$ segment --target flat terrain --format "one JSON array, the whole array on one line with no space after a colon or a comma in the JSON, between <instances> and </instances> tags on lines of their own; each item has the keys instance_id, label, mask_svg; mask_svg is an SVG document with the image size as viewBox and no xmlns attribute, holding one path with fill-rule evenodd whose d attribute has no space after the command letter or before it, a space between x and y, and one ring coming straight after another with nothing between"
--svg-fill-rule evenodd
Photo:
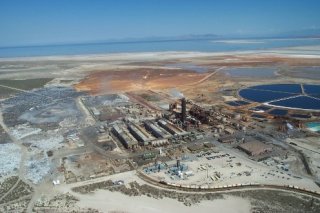
<instances>
[{"instance_id":1,"label":"flat terrain","mask_svg":"<svg viewBox=\"0 0 320 213\"><path fill-rule=\"evenodd\" d=\"M308 131L304 126L305 121L319 121L320 115L307 112L307 120L289 120L261 113L266 119L257 120L250 117L257 103L249 103L243 106L231 106L225 102L241 99L238 94L239 89L255 85L276 83L319 84L320 72L319 47L313 47L308 51L304 48L289 48L276 50L218 53L175 52L43 57L0 59L0 159L2 163L0 178L0 212L16 211L21 212L176 212L209 212L248 212L319 212L320 202L318 197L320 178L318 134ZM134 122L144 135L153 135L150 144L143 144L131 135L130 142L136 142L137 147L126 149L114 132L115 125L125 126ZM146 127L144 121L152 121L157 128L161 129L158 119L165 115L176 128L185 128L186 135L177 135L162 130L169 138L158 137ZM236 147L247 139L252 137L272 147L272 152L251 157ZM190 185L196 187L231 187L220 192L192 191L162 187L158 182L146 181L137 171L156 181L164 181L178 185ZM185 95L187 101L188 119L194 118L196 122L186 126L181 125L181 104L179 99ZM176 164L179 158L193 175L183 178L168 171ZM168 164L160 171L144 172L145 168L150 168L160 162ZM230 135L237 141L229 144L217 142L221 136ZM234 184L250 184L261 184L259 188L235 188ZM265 184L287 186L286 190L260 188ZM190 110L195 106L199 107L200 113L191 116ZM291 132L283 121L291 122L295 127ZM191 147L201 146L200 151L192 151ZM211 144L211 148L204 147L204 143ZM292 190L293 185L303 191ZM197 124L198 119L206 120ZM117 184L120 179L125 184Z\"/></svg>"},{"instance_id":2,"label":"flat terrain","mask_svg":"<svg viewBox=\"0 0 320 213\"><path fill-rule=\"evenodd\" d=\"M202 74L191 71L178 69L155 69L141 68L139 69L122 70L114 71L102 71L96 72L91 74L78 84L74 87L78 90L83 91L88 91L92 94L99 94L112 93L132 91L141 90L146 90L153 89L158 90L165 89L173 87L178 87L190 85L195 82L199 81L206 76L206 74Z\"/></svg>"},{"instance_id":3,"label":"flat terrain","mask_svg":"<svg viewBox=\"0 0 320 213\"><path fill-rule=\"evenodd\" d=\"M0 98L8 97L9 95L13 95L17 93L17 92L21 92L27 90L31 90L35 88L40 88L44 86L44 85L54 79L50 78L38 78L40 79L36 79L16 80L0 80L0 89L1 87L0 94Z\"/></svg>"},{"instance_id":4,"label":"flat terrain","mask_svg":"<svg viewBox=\"0 0 320 213\"><path fill-rule=\"evenodd\" d=\"M315 67L320 65L319 59L295 56L264 54L249 54L210 56L195 56L192 58L180 58L175 63L171 59L159 60L151 62L145 62L125 63L114 68L114 64L105 70L98 69L92 72L77 84L75 84L75 88L80 91L87 91L93 94L100 94L131 91L148 89L159 90L164 90L172 88L177 88L189 97L195 100L204 102L211 103L211 99L216 97L211 93L223 88L231 87L236 88L240 86L240 81L242 85L248 85L261 83L282 82L300 82L303 74L297 75L300 66L304 67L309 66ZM188 64L205 67L206 71L202 72L192 69L192 66L173 67L174 63L178 64ZM228 74L228 70L241 67L246 74L242 75L240 70L238 75L233 76ZM317 80L311 79L304 68L302 73L306 73L306 77L303 82L312 82L317 83ZM259 75L259 72L267 72L272 69L276 75L267 77L263 74ZM257 69L249 73L245 70L251 67ZM317 72L314 70L310 70L311 74ZM290 71L294 66L294 72Z\"/></svg>"}]
</instances>

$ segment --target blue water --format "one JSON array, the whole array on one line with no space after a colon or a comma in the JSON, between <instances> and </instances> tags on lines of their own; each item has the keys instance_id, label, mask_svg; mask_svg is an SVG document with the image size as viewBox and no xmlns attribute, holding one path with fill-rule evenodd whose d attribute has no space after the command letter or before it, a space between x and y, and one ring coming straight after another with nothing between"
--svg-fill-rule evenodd
<instances>
[{"instance_id":1,"label":"blue water","mask_svg":"<svg viewBox=\"0 0 320 213\"><path fill-rule=\"evenodd\" d=\"M267 106L261 105L254 108L257 108L255 109L262 110L266 111L272 108Z\"/></svg>"},{"instance_id":2,"label":"blue water","mask_svg":"<svg viewBox=\"0 0 320 213\"><path fill-rule=\"evenodd\" d=\"M258 102L270 102L271 105L275 105L281 107L289 107L294 108L316 110L320 110L320 99L319 97L320 85L303 85L304 90L307 95L303 94L301 90L301 84L271 84L269 85L263 85L253 86L239 91L239 95L243 98L251 101ZM284 100L278 100L278 99L287 98Z\"/></svg>"},{"instance_id":3,"label":"blue water","mask_svg":"<svg viewBox=\"0 0 320 213\"><path fill-rule=\"evenodd\" d=\"M303 109L320 110L320 100L305 96L300 96L298 97L284 100L272 102L270 104L284 107L299 108Z\"/></svg>"},{"instance_id":4,"label":"blue water","mask_svg":"<svg viewBox=\"0 0 320 213\"><path fill-rule=\"evenodd\" d=\"M262 105L252 108L249 109L251 110L257 111L261 110L266 111L271 109L272 108L267 106Z\"/></svg>"},{"instance_id":5,"label":"blue water","mask_svg":"<svg viewBox=\"0 0 320 213\"><path fill-rule=\"evenodd\" d=\"M288 93L293 93L300 94L301 92L301 86L298 84L272 84L268 85L261 85L250 87L251 89L266 90L279 92Z\"/></svg>"},{"instance_id":6,"label":"blue water","mask_svg":"<svg viewBox=\"0 0 320 213\"><path fill-rule=\"evenodd\" d=\"M239 91L239 95L244 98L251 101L263 103L261 102L267 102L278 99L282 98L286 98L294 95L295 94L277 92L273 92L273 91L248 89L243 89Z\"/></svg>"},{"instance_id":7,"label":"blue water","mask_svg":"<svg viewBox=\"0 0 320 213\"><path fill-rule=\"evenodd\" d=\"M308 128L312 131L316 132L320 132L320 122L311 122L306 124Z\"/></svg>"},{"instance_id":8,"label":"blue water","mask_svg":"<svg viewBox=\"0 0 320 213\"><path fill-rule=\"evenodd\" d=\"M320 95L320 85L303 85L305 93L311 95Z\"/></svg>"},{"instance_id":9,"label":"blue water","mask_svg":"<svg viewBox=\"0 0 320 213\"><path fill-rule=\"evenodd\" d=\"M308 119L312 117L310 115L300 114L291 114L290 116L295 118L299 118Z\"/></svg>"},{"instance_id":10,"label":"blue water","mask_svg":"<svg viewBox=\"0 0 320 213\"><path fill-rule=\"evenodd\" d=\"M10 47L0 47L0 57L21 57L38 56L61 55L70 55L93 54L111 53L130 52L145 52L168 51L193 51L210 52L254 50L261 50L284 47L307 46L320 45L320 39L272 39L248 40L254 42L238 42L240 43L217 40L185 40L163 41L127 42L110 42L102 43L80 44L53 45L47 46Z\"/></svg>"},{"instance_id":11,"label":"blue water","mask_svg":"<svg viewBox=\"0 0 320 213\"><path fill-rule=\"evenodd\" d=\"M311 96L316 98L320 99L320 94L311 94Z\"/></svg>"},{"instance_id":12,"label":"blue water","mask_svg":"<svg viewBox=\"0 0 320 213\"><path fill-rule=\"evenodd\" d=\"M262 119L266 118L266 116L258 114L252 114L251 117L255 118Z\"/></svg>"},{"instance_id":13,"label":"blue water","mask_svg":"<svg viewBox=\"0 0 320 213\"><path fill-rule=\"evenodd\" d=\"M276 116L284 116L289 112L286 110L278 109L274 109L270 111L269 110L268 114Z\"/></svg>"},{"instance_id":14,"label":"blue water","mask_svg":"<svg viewBox=\"0 0 320 213\"><path fill-rule=\"evenodd\" d=\"M239 106L248 105L249 103L250 102L242 101L230 101L226 103L231 106Z\"/></svg>"}]
</instances>

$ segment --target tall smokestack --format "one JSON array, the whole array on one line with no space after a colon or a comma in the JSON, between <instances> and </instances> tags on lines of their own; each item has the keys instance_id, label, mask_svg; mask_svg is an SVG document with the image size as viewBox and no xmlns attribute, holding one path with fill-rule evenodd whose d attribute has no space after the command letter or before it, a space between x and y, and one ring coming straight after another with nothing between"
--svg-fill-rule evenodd
<instances>
[{"instance_id":1,"label":"tall smokestack","mask_svg":"<svg viewBox=\"0 0 320 213\"><path fill-rule=\"evenodd\" d=\"M180 170L180 160L177 160L176 166L178 167L178 170Z\"/></svg>"},{"instance_id":2,"label":"tall smokestack","mask_svg":"<svg viewBox=\"0 0 320 213\"><path fill-rule=\"evenodd\" d=\"M183 98L181 100L181 121L184 123L186 120L186 100L187 99Z\"/></svg>"}]
</instances>

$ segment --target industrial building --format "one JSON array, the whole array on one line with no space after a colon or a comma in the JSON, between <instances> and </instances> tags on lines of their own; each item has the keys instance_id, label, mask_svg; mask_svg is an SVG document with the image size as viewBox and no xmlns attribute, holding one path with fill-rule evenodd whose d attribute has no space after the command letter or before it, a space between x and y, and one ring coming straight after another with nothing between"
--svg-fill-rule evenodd
<instances>
[{"instance_id":1,"label":"industrial building","mask_svg":"<svg viewBox=\"0 0 320 213\"><path fill-rule=\"evenodd\" d=\"M175 125L168 121L166 121L162 119L158 121L159 126L160 126L173 135L183 135L188 134L187 132L175 126Z\"/></svg>"},{"instance_id":2,"label":"industrial building","mask_svg":"<svg viewBox=\"0 0 320 213\"><path fill-rule=\"evenodd\" d=\"M149 134L142 128L139 125L132 123L128 125L128 128L131 134L139 141L141 145L148 145L149 142L155 139L154 137L153 137Z\"/></svg>"},{"instance_id":3,"label":"industrial building","mask_svg":"<svg viewBox=\"0 0 320 213\"><path fill-rule=\"evenodd\" d=\"M98 116L100 116L100 112L97 108L93 107L91 109L93 115L97 117Z\"/></svg>"},{"instance_id":4,"label":"industrial building","mask_svg":"<svg viewBox=\"0 0 320 213\"><path fill-rule=\"evenodd\" d=\"M151 121L145 121L144 123L147 130L151 132L155 137L160 138L170 138L171 136L170 134L163 129L161 129L158 125Z\"/></svg>"},{"instance_id":5,"label":"industrial building","mask_svg":"<svg viewBox=\"0 0 320 213\"><path fill-rule=\"evenodd\" d=\"M169 144L169 143L168 139L156 139L158 140L154 140L150 142L151 145L157 147L157 146L161 146Z\"/></svg>"},{"instance_id":6,"label":"industrial building","mask_svg":"<svg viewBox=\"0 0 320 213\"><path fill-rule=\"evenodd\" d=\"M137 148L138 144L138 143L133 136L131 136L127 129L121 126L116 124L117 125L114 125L112 130L113 132L116 136L127 149L132 149Z\"/></svg>"},{"instance_id":7,"label":"industrial building","mask_svg":"<svg viewBox=\"0 0 320 213\"><path fill-rule=\"evenodd\" d=\"M248 142L246 142L238 146L239 149L247 153L248 155L255 156L268 152L272 151L272 147L261 142L256 140L252 140Z\"/></svg>"},{"instance_id":8,"label":"industrial building","mask_svg":"<svg viewBox=\"0 0 320 213\"><path fill-rule=\"evenodd\" d=\"M121 142L126 148L135 148L138 144L141 146L151 145L156 147L166 145L170 143L168 139L174 136L181 136L185 135L189 133L177 127L173 124L163 119L158 122L149 120L143 122L143 124L137 123L131 121L126 124L118 124L114 125L112 131L114 134Z\"/></svg>"},{"instance_id":9,"label":"industrial building","mask_svg":"<svg viewBox=\"0 0 320 213\"><path fill-rule=\"evenodd\" d=\"M229 127L225 128L224 130L226 134L230 134L231 135L235 133L235 130Z\"/></svg>"},{"instance_id":10,"label":"industrial building","mask_svg":"<svg viewBox=\"0 0 320 213\"><path fill-rule=\"evenodd\" d=\"M187 99L183 98L181 100L181 120L183 124L186 120L186 100Z\"/></svg>"},{"instance_id":11,"label":"industrial building","mask_svg":"<svg viewBox=\"0 0 320 213\"><path fill-rule=\"evenodd\" d=\"M226 136L220 137L218 140L219 142L224 143L231 143L236 142L236 138L234 136L228 135Z\"/></svg>"}]
</instances>

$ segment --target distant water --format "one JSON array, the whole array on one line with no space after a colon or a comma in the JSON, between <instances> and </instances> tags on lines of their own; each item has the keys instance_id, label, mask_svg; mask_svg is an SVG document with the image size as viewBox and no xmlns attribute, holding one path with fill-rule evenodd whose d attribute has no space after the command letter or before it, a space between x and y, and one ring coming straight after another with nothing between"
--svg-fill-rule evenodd
<instances>
[{"instance_id":1,"label":"distant water","mask_svg":"<svg viewBox=\"0 0 320 213\"><path fill-rule=\"evenodd\" d=\"M274 77L275 75L276 70L277 69L268 67L269 68L261 67L256 67L252 68L231 68L225 71L227 74L233 77L260 77L267 78Z\"/></svg>"},{"instance_id":2,"label":"distant water","mask_svg":"<svg viewBox=\"0 0 320 213\"><path fill-rule=\"evenodd\" d=\"M264 50L276 48L320 45L320 39L262 39L220 40L186 40L164 41L127 42L114 42L102 43L80 44L53 45L47 46L36 46L14 47L0 47L0 58L11 57L49 56L64 55L74 55L97 54L109 53L136 52L147 52L170 51L189 51L212 52L242 51L249 50Z\"/></svg>"},{"instance_id":3,"label":"distant water","mask_svg":"<svg viewBox=\"0 0 320 213\"><path fill-rule=\"evenodd\" d=\"M172 68L178 68L190 70L200 73L203 73L208 71L208 68L202 66L198 66L190 63L177 63L173 64L169 64L165 66L167 67Z\"/></svg>"}]
</instances>

